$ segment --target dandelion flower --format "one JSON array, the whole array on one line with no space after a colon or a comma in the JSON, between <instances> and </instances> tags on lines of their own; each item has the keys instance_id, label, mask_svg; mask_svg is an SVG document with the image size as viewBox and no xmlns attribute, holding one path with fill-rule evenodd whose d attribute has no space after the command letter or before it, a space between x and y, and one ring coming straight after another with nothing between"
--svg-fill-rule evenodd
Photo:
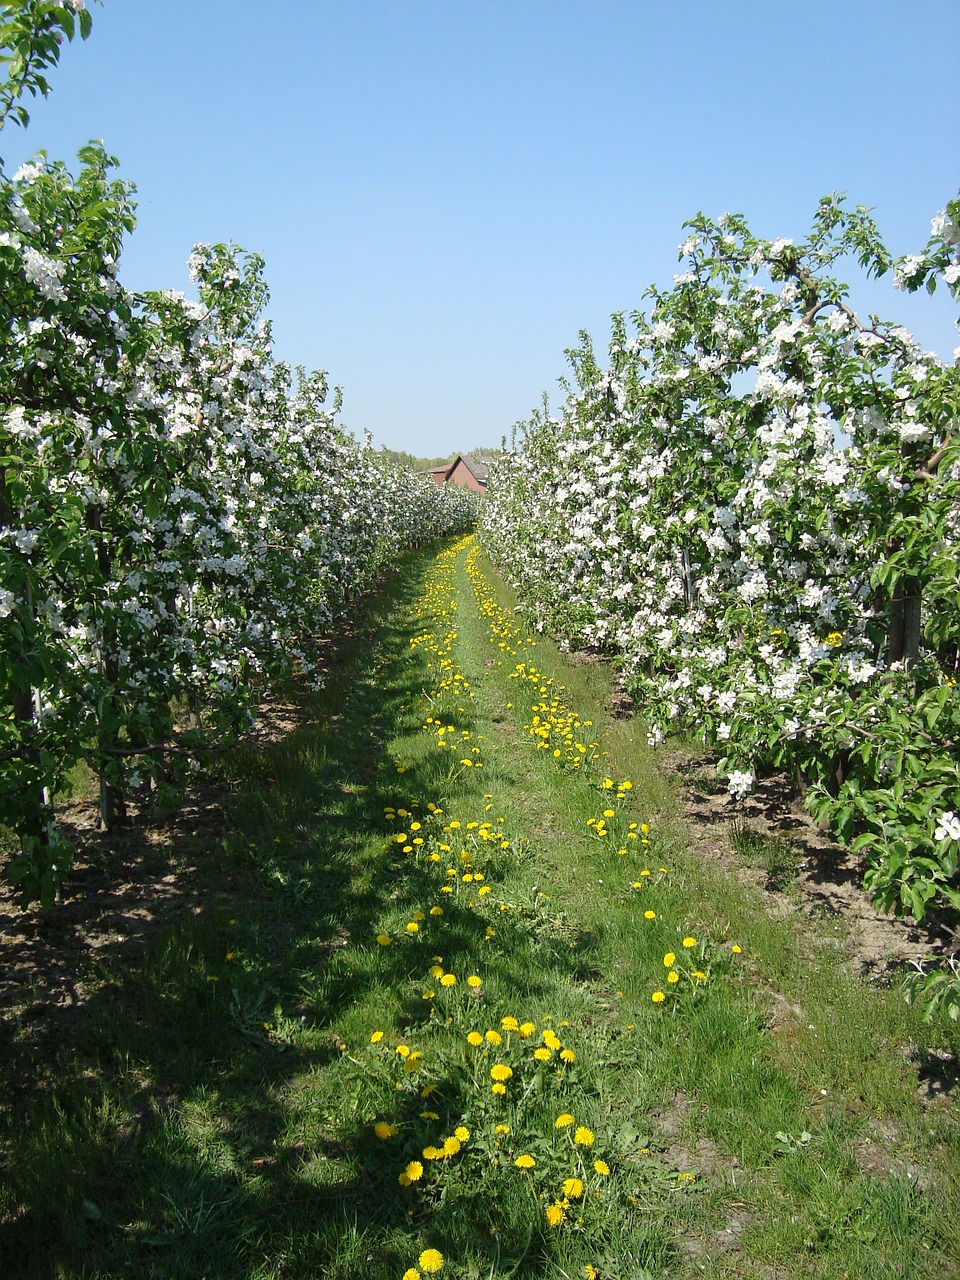
<instances>
[{"instance_id":1,"label":"dandelion flower","mask_svg":"<svg viewBox=\"0 0 960 1280\"><path fill-rule=\"evenodd\" d=\"M684 938L682 943L683 947L688 949L694 947L696 944L696 939L690 936Z\"/></svg>"},{"instance_id":2,"label":"dandelion flower","mask_svg":"<svg viewBox=\"0 0 960 1280\"><path fill-rule=\"evenodd\" d=\"M406 924L405 928L407 933L411 934L415 934L419 932L419 924L415 921L411 921Z\"/></svg>"},{"instance_id":3,"label":"dandelion flower","mask_svg":"<svg viewBox=\"0 0 960 1280\"><path fill-rule=\"evenodd\" d=\"M534 1022L526 1021L519 1026L518 1033L522 1038L527 1039L536 1029Z\"/></svg>"},{"instance_id":4,"label":"dandelion flower","mask_svg":"<svg viewBox=\"0 0 960 1280\"><path fill-rule=\"evenodd\" d=\"M584 1190L584 1185L581 1179L574 1177L570 1177L563 1181L562 1188L564 1196L572 1200L576 1200L582 1197Z\"/></svg>"},{"instance_id":5,"label":"dandelion flower","mask_svg":"<svg viewBox=\"0 0 960 1280\"><path fill-rule=\"evenodd\" d=\"M604 1177L610 1175L610 1169L608 1164L602 1159L594 1160L594 1168L597 1174Z\"/></svg>"},{"instance_id":6,"label":"dandelion flower","mask_svg":"<svg viewBox=\"0 0 960 1280\"><path fill-rule=\"evenodd\" d=\"M574 1116L569 1113L563 1113L555 1120L555 1128L560 1129L568 1127L574 1123Z\"/></svg>"},{"instance_id":7,"label":"dandelion flower","mask_svg":"<svg viewBox=\"0 0 960 1280\"><path fill-rule=\"evenodd\" d=\"M648 910L644 913L645 919L652 920L656 918L656 913L652 910Z\"/></svg>"},{"instance_id":8,"label":"dandelion flower","mask_svg":"<svg viewBox=\"0 0 960 1280\"><path fill-rule=\"evenodd\" d=\"M511 1079L513 1075L513 1069L505 1064L495 1064L490 1071L491 1078L497 1081L501 1081L505 1082Z\"/></svg>"},{"instance_id":9,"label":"dandelion flower","mask_svg":"<svg viewBox=\"0 0 960 1280\"><path fill-rule=\"evenodd\" d=\"M733 944L731 948L732 953L738 955L742 953L742 949L738 944Z\"/></svg>"},{"instance_id":10,"label":"dandelion flower","mask_svg":"<svg viewBox=\"0 0 960 1280\"><path fill-rule=\"evenodd\" d=\"M441 986L449 988L455 985L457 980L455 976L451 973L446 973L441 976L440 981Z\"/></svg>"},{"instance_id":11,"label":"dandelion flower","mask_svg":"<svg viewBox=\"0 0 960 1280\"><path fill-rule=\"evenodd\" d=\"M422 1280L420 1272L414 1268L408 1268L403 1275L402 1280Z\"/></svg>"},{"instance_id":12,"label":"dandelion flower","mask_svg":"<svg viewBox=\"0 0 960 1280\"><path fill-rule=\"evenodd\" d=\"M668 983L673 984L677 983L679 980L679 973L675 970L671 970L667 976Z\"/></svg>"},{"instance_id":13,"label":"dandelion flower","mask_svg":"<svg viewBox=\"0 0 960 1280\"><path fill-rule=\"evenodd\" d=\"M664 967L668 969L672 968L676 960L675 953L669 952L664 955L663 960Z\"/></svg>"},{"instance_id":14,"label":"dandelion flower","mask_svg":"<svg viewBox=\"0 0 960 1280\"><path fill-rule=\"evenodd\" d=\"M568 1048L562 1050L559 1056L561 1060L568 1064L572 1063L577 1059L574 1051Z\"/></svg>"},{"instance_id":15,"label":"dandelion flower","mask_svg":"<svg viewBox=\"0 0 960 1280\"><path fill-rule=\"evenodd\" d=\"M436 1249L428 1249L421 1253L418 1260L423 1272L430 1274L438 1273L442 1268L444 1264L444 1259L442 1254Z\"/></svg>"},{"instance_id":16,"label":"dandelion flower","mask_svg":"<svg viewBox=\"0 0 960 1280\"><path fill-rule=\"evenodd\" d=\"M516 1167L522 1170L529 1170L535 1166L535 1159L527 1153L523 1153L516 1158L514 1162Z\"/></svg>"},{"instance_id":17,"label":"dandelion flower","mask_svg":"<svg viewBox=\"0 0 960 1280\"><path fill-rule=\"evenodd\" d=\"M505 1031L519 1031L519 1024L516 1018L511 1016L506 1016L501 1019L501 1028Z\"/></svg>"},{"instance_id":18,"label":"dandelion flower","mask_svg":"<svg viewBox=\"0 0 960 1280\"><path fill-rule=\"evenodd\" d=\"M657 1004L661 1003L665 1001L665 994L661 991L655 991L652 995L652 1001Z\"/></svg>"},{"instance_id":19,"label":"dandelion flower","mask_svg":"<svg viewBox=\"0 0 960 1280\"><path fill-rule=\"evenodd\" d=\"M475 1031L471 1031L467 1036L467 1043L474 1047L479 1047L484 1043L483 1038L479 1032Z\"/></svg>"},{"instance_id":20,"label":"dandelion flower","mask_svg":"<svg viewBox=\"0 0 960 1280\"><path fill-rule=\"evenodd\" d=\"M371 1033L370 1039L370 1043L375 1044L379 1042L383 1039L384 1033L382 1030L376 1030Z\"/></svg>"},{"instance_id":21,"label":"dandelion flower","mask_svg":"<svg viewBox=\"0 0 960 1280\"><path fill-rule=\"evenodd\" d=\"M504 1083L497 1081L491 1087L492 1092L496 1095L501 1097L505 1095L507 1091L506 1086Z\"/></svg>"},{"instance_id":22,"label":"dandelion flower","mask_svg":"<svg viewBox=\"0 0 960 1280\"><path fill-rule=\"evenodd\" d=\"M377 943L384 947L391 945L391 937L385 933L379 933L376 938Z\"/></svg>"},{"instance_id":23,"label":"dandelion flower","mask_svg":"<svg viewBox=\"0 0 960 1280\"><path fill-rule=\"evenodd\" d=\"M458 1126L454 1132L454 1136L462 1143L468 1141L470 1137L470 1131L464 1126Z\"/></svg>"},{"instance_id":24,"label":"dandelion flower","mask_svg":"<svg viewBox=\"0 0 960 1280\"><path fill-rule=\"evenodd\" d=\"M424 1170L422 1162L415 1160L408 1163L404 1171L410 1182L416 1182L422 1177Z\"/></svg>"},{"instance_id":25,"label":"dandelion flower","mask_svg":"<svg viewBox=\"0 0 960 1280\"><path fill-rule=\"evenodd\" d=\"M554 1228L559 1227L565 1219L566 1215L565 1209L562 1203L555 1203L546 1207L545 1212L546 1219L549 1227Z\"/></svg>"},{"instance_id":26,"label":"dandelion flower","mask_svg":"<svg viewBox=\"0 0 960 1280\"><path fill-rule=\"evenodd\" d=\"M375 1125L374 1130L376 1135L379 1139L384 1140L396 1135L398 1131L397 1126L384 1121L380 1121Z\"/></svg>"},{"instance_id":27,"label":"dandelion flower","mask_svg":"<svg viewBox=\"0 0 960 1280\"><path fill-rule=\"evenodd\" d=\"M472 975L467 978L467 985L476 990L482 986L482 979L477 975Z\"/></svg>"},{"instance_id":28,"label":"dandelion flower","mask_svg":"<svg viewBox=\"0 0 960 1280\"><path fill-rule=\"evenodd\" d=\"M485 1033L485 1038L491 1045L498 1046L502 1044L502 1037L499 1032L494 1029L488 1029Z\"/></svg>"},{"instance_id":29,"label":"dandelion flower","mask_svg":"<svg viewBox=\"0 0 960 1280\"><path fill-rule=\"evenodd\" d=\"M595 1140L595 1136L592 1130L584 1126L579 1126L576 1130L574 1136L574 1144L582 1146L591 1146Z\"/></svg>"}]
</instances>

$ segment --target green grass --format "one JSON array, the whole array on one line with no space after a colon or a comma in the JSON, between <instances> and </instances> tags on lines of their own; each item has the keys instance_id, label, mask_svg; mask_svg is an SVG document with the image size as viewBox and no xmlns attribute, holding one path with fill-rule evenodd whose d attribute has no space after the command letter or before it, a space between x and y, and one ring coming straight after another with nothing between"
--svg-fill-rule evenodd
<instances>
[{"instance_id":1,"label":"green grass","mask_svg":"<svg viewBox=\"0 0 960 1280\"><path fill-rule=\"evenodd\" d=\"M440 562L414 558L368 611L320 694L304 695L301 725L266 751L246 746L229 760L227 831L194 875L201 906L155 928L144 945L115 948L79 979L79 1008L6 1029L0 1206L0 1273L5 1277L402 1277L427 1247L443 1251L445 1277L581 1277L589 1264L602 1277L940 1277L960 1274L960 1129L949 1105L921 1106L916 1063L938 1047L959 1047L946 1021L929 1026L893 992L854 981L829 935L766 915L761 899L698 857L640 723L605 716L611 674L602 664L578 662L521 632L510 595L481 561L469 576L464 552ZM534 704L554 698L588 721L596 758L573 768L530 733ZM470 1047L466 1032L496 1030L506 1015L537 1023L534 1035ZM759 843L748 852L770 875L790 880L789 852ZM545 1026L575 1055L573 1063L533 1062ZM544 1214L571 1175L586 1185L553 1229ZM471 1137L445 1161L422 1161L422 1150L465 1126ZM490 1068L499 1061L514 1071L503 1100L492 1094ZM424 1175L405 1188L397 1176L416 1158ZM446 989L431 971L436 955L457 984ZM516 678L516 663L536 664L539 680ZM595 1134L590 1148L572 1142L579 1125ZM387 1140L374 1135L377 1121L398 1127ZM533 1155L533 1170L516 1169L517 1155ZM555 1128L560 1113L575 1114L575 1126Z\"/></svg>"}]
</instances>

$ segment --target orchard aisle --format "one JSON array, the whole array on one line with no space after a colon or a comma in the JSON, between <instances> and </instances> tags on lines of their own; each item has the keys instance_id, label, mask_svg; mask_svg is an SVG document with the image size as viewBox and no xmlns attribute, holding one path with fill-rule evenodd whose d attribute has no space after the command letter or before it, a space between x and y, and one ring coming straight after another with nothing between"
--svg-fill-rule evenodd
<instances>
[{"instance_id":1,"label":"orchard aisle","mask_svg":"<svg viewBox=\"0 0 960 1280\"><path fill-rule=\"evenodd\" d=\"M272 748L240 753L231 764L234 795L206 909L168 926L135 965L121 955L89 978L87 1007L59 1043L22 1035L15 1063L29 1079L29 1053L46 1053L44 1085L4 1131L2 1220L13 1224L5 1273L81 1276L328 1277L630 1277L931 1277L956 1274L958 1132L949 1108L922 1109L907 1048L920 1055L940 1042L894 994L862 987L840 972L834 951L812 961L799 955L794 934L691 856L669 792L630 722L600 723L607 676L529 635L472 537L408 562L337 652L325 690L305 701L303 723ZM61 1208L62 1233L45 1231L55 1197Z\"/></svg>"}]
</instances>

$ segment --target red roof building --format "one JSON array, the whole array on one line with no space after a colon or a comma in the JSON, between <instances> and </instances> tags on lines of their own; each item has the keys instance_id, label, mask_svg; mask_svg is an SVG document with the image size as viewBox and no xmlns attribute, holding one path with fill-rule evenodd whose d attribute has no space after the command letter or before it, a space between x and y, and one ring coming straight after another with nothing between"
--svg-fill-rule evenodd
<instances>
[{"instance_id":1,"label":"red roof building","mask_svg":"<svg viewBox=\"0 0 960 1280\"><path fill-rule=\"evenodd\" d=\"M437 485L452 483L476 492L485 493L487 488L487 466L459 454L453 461L430 469L422 473L431 477Z\"/></svg>"}]
</instances>

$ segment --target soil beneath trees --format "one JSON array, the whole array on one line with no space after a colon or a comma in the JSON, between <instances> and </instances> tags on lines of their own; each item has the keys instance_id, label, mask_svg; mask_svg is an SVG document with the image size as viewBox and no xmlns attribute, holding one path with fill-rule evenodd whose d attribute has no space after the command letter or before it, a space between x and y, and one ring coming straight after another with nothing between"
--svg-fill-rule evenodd
<instances>
[{"instance_id":1,"label":"soil beneath trees","mask_svg":"<svg viewBox=\"0 0 960 1280\"><path fill-rule=\"evenodd\" d=\"M945 957L960 949L960 916L955 912L930 912L922 923L876 911L862 887L865 860L835 842L813 820L783 774L762 780L744 801L735 804L718 778L712 761L688 752L671 752L663 757L663 766L680 784L685 818L692 833L695 851L762 892L771 915L796 921L800 945L824 946L824 929L804 931L804 921L832 922L837 950L859 976L888 982L906 967L929 956Z\"/></svg>"}]
</instances>

